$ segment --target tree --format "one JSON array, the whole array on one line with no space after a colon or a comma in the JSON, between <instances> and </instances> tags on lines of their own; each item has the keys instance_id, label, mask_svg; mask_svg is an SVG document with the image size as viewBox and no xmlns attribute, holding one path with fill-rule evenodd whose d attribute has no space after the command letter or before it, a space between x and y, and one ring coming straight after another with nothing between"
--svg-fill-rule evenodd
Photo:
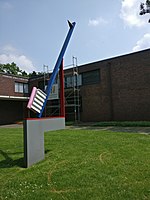
<instances>
[{"instance_id":1,"label":"tree","mask_svg":"<svg viewBox=\"0 0 150 200\"><path fill-rule=\"evenodd\" d=\"M31 73L29 73L29 77L33 77L31 78L38 76L43 76L44 74L44 72L38 72L34 71Z\"/></svg>"},{"instance_id":2,"label":"tree","mask_svg":"<svg viewBox=\"0 0 150 200\"><path fill-rule=\"evenodd\" d=\"M33 72L28 74L26 71L22 71L13 61L10 65L10 63L5 64L1 64L0 62L0 72L6 73L14 75L19 75L25 77L34 77L42 75L44 75L44 72L39 72L33 71Z\"/></svg>"},{"instance_id":3,"label":"tree","mask_svg":"<svg viewBox=\"0 0 150 200\"><path fill-rule=\"evenodd\" d=\"M32 78L37 76L37 74L34 70L32 73L29 73L29 77L31 77Z\"/></svg>"},{"instance_id":4,"label":"tree","mask_svg":"<svg viewBox=\"0 0 150 200\"><path fill-rule=\"evenodd\" d=\"M28 75L26 71L22 71L22 76L27 77L25 76L29 76Z\"/></svg>"},{"instance_id":5,"label":"tree","mask_svg":"<svg viewBox=\"0 0 150 200\"><path fill-rule=\"evenodd\" d=\"M146 0L146 2L145 3L141 3L140 6L140 13L138 14L143 15L144 15L148 13L150 13L150 0ZM148 21L150 24L150 19Z\"/></svg>"},{"instance_id":6,"label":"tree","mask_svg":"<svg viewBox=\"0 0 150 200\"><path fill-rule=\"evenodd\" d=\"M2 72L15 75L28 76L26 72L21 70L13 61L10 65L10 63L4 64L0 64L0 72Z\"/></svg>"}]
</instances>

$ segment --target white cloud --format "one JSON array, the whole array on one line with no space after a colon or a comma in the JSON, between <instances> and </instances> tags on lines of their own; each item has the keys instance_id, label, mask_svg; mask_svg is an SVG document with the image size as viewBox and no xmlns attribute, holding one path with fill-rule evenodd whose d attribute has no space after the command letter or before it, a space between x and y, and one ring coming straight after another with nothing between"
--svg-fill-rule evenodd
<instances>
[{"instance_id":1,"label":"white cloud","mask_svg":"<svg viewBox=\"0 0 150 200\"><path fill-rule=\"evenodd\" d=\"M0 8L5 11L10 11L13 7L13 5L9 2L0 2Z\"/></svg>"},{"instance_id":2,"label":"white cloud","mask_svg":"<svg viewBox=\"0 0 150 200\"><path fill-rule=\"evenodd\" d=\"M131 26L141 27L145 25L146 25L148 20L147 19L148 16L146 15L140 16L139 14L140 10L140 6L141 0L122 0L122 5L120 15L121 19L123 19L124 23L128 26L133 27Z\"/></svg>"},{"instance_id":3,"label":"white cloud","mask_svg":"<svg viewBox=\"0 0 150 200\"><path fill-rule=\"evenodd\" d=\"M4 47L0 49L1 53L0 54L0 63L4 64L9 63L15 62L20 68L21 69L24 71L24 70L29 73L30 72L35 71L33 70L37 70L36 69L33 65L32 61L24 55L19 54L19 52L14 47L10 45L8 45L4 46Z\"/></svg>"},{"instance_id":4,"label":"white cloud","mask_svg":"<svg viewBox=\"0 0 150 200\"><path fill-rule=\"evenodd\" d=\"M88 25L91 26L96 26L103 25L108 23L109 22L104 19L100 17L101 18L93 19L89 19Z\"/></svg>"},{"instance_id":5,"label":"white cloud","mask_svg":"<svg viewBox=\"0 0 150 200\"><path fill-rule=\"evenodd\" d=\"M17 51L17 49L16 49L11 45L8 44L6 45L0 50L4 52L2 53L11 54L9 53L15 54L19 53Z\"/></svg>"},{"instance_id":6,"label":"white cloud","mask_svg":"<svg viewBox=\"0 0 150 200\"><path fill-rule=\"evenodd\" d=\"M137 41L136 45L134 46L132 50L133 50L133 52L145 49L150 48L150 33L146 33L141 39Z\"/></svg>"}]
</instances>

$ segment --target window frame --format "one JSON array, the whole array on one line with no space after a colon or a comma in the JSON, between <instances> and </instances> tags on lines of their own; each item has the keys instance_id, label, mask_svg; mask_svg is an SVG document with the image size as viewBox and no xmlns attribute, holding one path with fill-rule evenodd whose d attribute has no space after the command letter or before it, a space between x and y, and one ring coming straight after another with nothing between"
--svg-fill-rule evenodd
<instances>
[{"instance_id":1,"label":"window frame","mask_svg":"<svg viewBox=\"0 0 150 200\"><path fill-rule=\"evenodd\" d=\"M100 83L101 79L100 78L100 69L96 69L96 70L87 71L82 73L82 85L91 85ZM92 77L93 78L90 77L91 75Z\"/></svg>"},{"instance_id":2,"label":"window frame","mask_svg":"<svg viewBox=\"0 0 150 200\"><path fill-rule=\"evenodd\" d=\"M29 88L28 83L16 82L15 83L15 93L28 94L29 92Z\"/></svg>"}]
</instances>

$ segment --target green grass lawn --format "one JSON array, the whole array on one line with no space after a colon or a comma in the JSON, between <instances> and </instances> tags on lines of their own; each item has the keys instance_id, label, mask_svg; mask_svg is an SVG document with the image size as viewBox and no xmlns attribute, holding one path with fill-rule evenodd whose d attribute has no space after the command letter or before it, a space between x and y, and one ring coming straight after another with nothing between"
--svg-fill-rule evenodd
<instances>
[{"instance_id":1,"label":"green grass lawn","mask_svg":"<svg viewBox=\"0 0 150 200\"><path fill-rule=\"evenodd\" d=\"M107 200L146 200L150 199L150 135L136 134L121 132L116 132L97 130L70 130L54 131L45 133L45 159L37 164L27 169L23 167L23 130L20 128L6 129L8 128L0 128L0 200L7 199L13 200L17 199L22 200L101 200L109 199Z\"/></svg>"}]
</instances>

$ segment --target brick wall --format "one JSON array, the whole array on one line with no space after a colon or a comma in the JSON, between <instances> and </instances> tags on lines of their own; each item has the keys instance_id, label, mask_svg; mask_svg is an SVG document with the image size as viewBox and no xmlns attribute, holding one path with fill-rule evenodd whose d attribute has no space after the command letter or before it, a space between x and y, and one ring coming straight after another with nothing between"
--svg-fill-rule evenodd
<instances>
[{"instance_id":1,"label":"brick wall","mask_svg":"<svg viewBox=\"0 0 150 200\"><path fill-rule=\"evenodd\" d=\"M82 99L82 105L81 120L84 121L93 121L110 120L111 116L110 109L110 96L108 82L107 69L104 69L102 66L100 69L100 83L98 84L96 84L81 86L81 92L80 92ZM97 68L95 67L94 67L95 70ZM97 67L98 68L99 68L98 64ZM93 69L93 67L91 68Z\"/></svg>"},{"instance_id":2,"label":"brick wall","mask_svg":"<svg viewBox=\"0 0 150 200\"><path fill-rule=\"evenodd\" d=\"M150 60L150 49L149 51L145 51L138 53L125 56L120 59L118 58L111 63L112 81L112 94L113 98L114 116L114 120L150 120L150 64L149 66Z\"/></svg>"},{"instance_id":3,"label":"brick wall","mask_svg":"<svg viewBox=\"0 0 150 200\"><path fill-rule=\"evenodd\" d=\"M147 50L131 54L110 59L81 66L79 69L80 73L91 70L96 69L100 69L101 75L101 82L97 85L81 86L82 106L81 121L90 121L125 120L150 120L150 64L150 49Z\"/></svg>"},{"instance_id":4,"label":"brick wall","mask_svg":"<svg viewBox=\"0 0 150 200\"><path fill-rule=\"evenodd\" d=\"M27 104L27 100L18 99L18 100L11 98L8 97L10 96L17 97L21 97L28 96L28 94L21 93L15 92L15 82L24 83L28 83L28 79L26 78L19 77L0 73L0 113L0 125L4 124L15 123L24 119L24 117L27 117L27 110L26 108ZM5 98L3 97L6 96Z\"/></svg>"},{"instance_id":5,"label":"brick wall","mask_svg":"<svg viewBox=\"0 0 150 200\"><path fill-rule=\"evenodd\" d=\"M26 78L19 77L5 74L1 73L0 76L0 95L7 96L20 96L18 97L28 96L28 94L19 93L15 92L15 82L24 83L28 83L28 79Z\"/></svg>"}]
</instances>

